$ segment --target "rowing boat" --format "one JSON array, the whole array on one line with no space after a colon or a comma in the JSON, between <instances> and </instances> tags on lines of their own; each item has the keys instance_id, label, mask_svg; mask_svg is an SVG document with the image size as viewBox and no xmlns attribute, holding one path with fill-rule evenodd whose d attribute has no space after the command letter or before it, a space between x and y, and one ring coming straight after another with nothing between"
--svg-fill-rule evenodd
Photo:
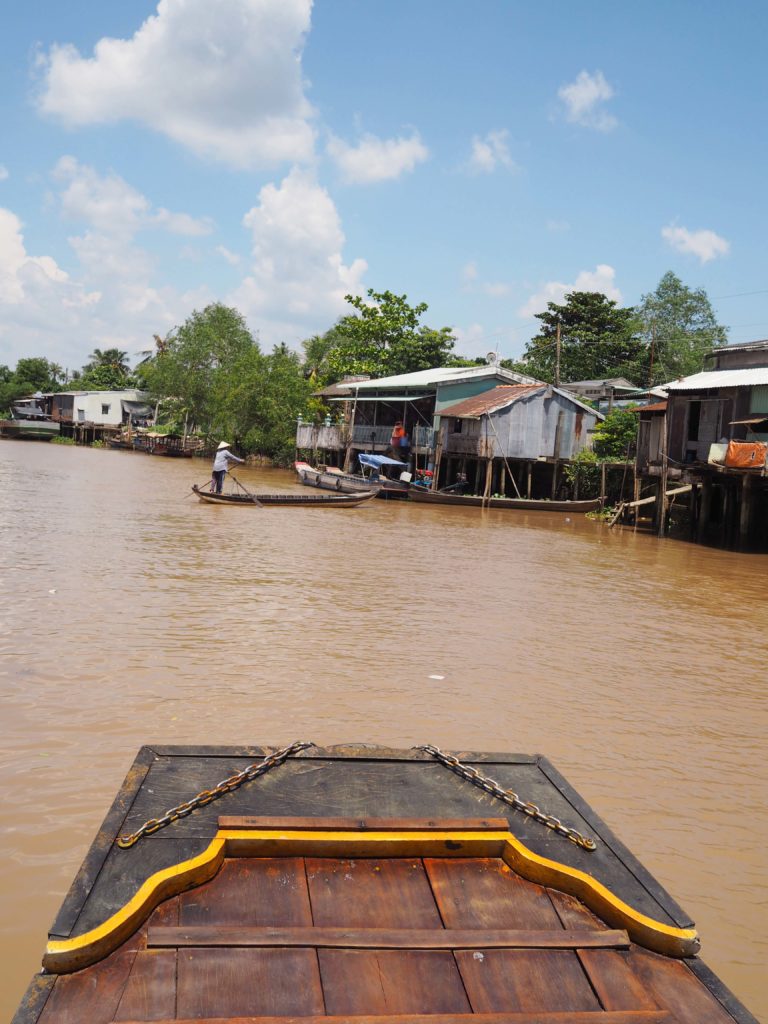
<instances>
[{"instance_id":1,"label":"rowing boat","mask_svg":"<svg viewBox=\"0 0 768 1024\"><path fill-rule=\"evenodd\" d=\"M346 473L336 467L314 467L305 462L299 461L295 463L295 468L300 484L338 493L355 493L373 488L378 488L377 497L387 499L408 499L410 483L406 481L388 478L380 473L381 467L385 465L399 466L405 469L406 464L381 456L360 456L361 460L366 459L370 461L362 464L369 466L369 471L375 462L376 467L373 471L376 475L369 475Z\"/></svg>"},{"instance_id":2,"label":"rowing boat","mask_svg":"<svg viewBox=\"0 0 768 1024\"><path fill-rule=\"evenodd\" d=\"M41 1024L170 1021L253 1024L630 1024L756 1024L755 1019L698 958L699 938L688 916L547 760L539 755L477 753L449 754L429 745L404 751L367 745L322 748L298 742L285 747L144 747L139 753L50 931L42 973L33 978L14 1024Z\"/></svg>"},{"instance_id":3,"label":"rowing boat","mask_svg":"<svg viewBox=\"0 0 768 1024\"><path fill-rule=\"evenodd\" d=\"M202 489L197 485L193 485L192 490L203 503L231 506L255 508L262 506L317 508L327 508L331 507L344 508L356 507L375 497L377 493L375 489L351 494L312 494L274 493L270 494L242 492L219 494Z\"/></svg>"},{"instance_id":4,"label":"rowing boat","mask_svg":"<svg viewBox=\"0 0 768 1024\"><path fill-rule=\"evenodd\" d=\"M537 511L585 513L597 510L600 505L600 499L580 500L555 500L497 497L486 498L476 495L446 493L413 486L409 492L410 500L423 504L480 507L486 508Z\"/></svg>"}]
</instances>

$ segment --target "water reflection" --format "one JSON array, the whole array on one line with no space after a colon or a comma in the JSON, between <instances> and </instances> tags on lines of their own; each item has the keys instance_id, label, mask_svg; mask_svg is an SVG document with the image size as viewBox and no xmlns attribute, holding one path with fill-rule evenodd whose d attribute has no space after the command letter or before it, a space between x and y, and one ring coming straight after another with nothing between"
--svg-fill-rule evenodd
<instances>
[{"instance_id":1,"label":"water reflection","mask_svg":"<svg viewBox=\"0 0 768 1024\"><path fill-rule=\"evenodd\" d=\"M115 452L0 441L0 682L4 720L0 942L12 982L0 996L11 1011L39 961L45 932L136 750L143 743L280 743L303 737L322 743L364 741L403 746L430 741L449 748L541 751L551 758L698 922L706 959L753 1011L768 1013L763 987L766 842L765 672L766 556L732 554L606 529L576 517L423 507L384 501L353 510L232 509L202 505L186 495L192 482L205 480L208 465ZM260 491L294 489L288 473L239 469L242 480Z\"/></svg>"}]
</instances>

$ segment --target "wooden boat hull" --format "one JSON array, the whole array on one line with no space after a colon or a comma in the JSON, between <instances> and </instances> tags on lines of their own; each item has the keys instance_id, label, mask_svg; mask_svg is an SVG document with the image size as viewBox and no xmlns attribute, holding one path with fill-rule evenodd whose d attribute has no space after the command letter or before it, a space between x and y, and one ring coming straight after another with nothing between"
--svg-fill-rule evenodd
<instances>
[{"instance_id":1,"label":"wooden boat hull","mask_svg":"<svg viewBox=\"0 0 768 1024\"><path fill-rule=\"evenodd\" d=\"M202 503L239 507L254 508L263 507L340 508L356 507L377 496L375 490L345 494L332 495L328 494L261 494L217 494L202 489L195 485L192 489Z\"/></svg>"},{"instance_id":2,"label":"wooden boat hull","mask_svg":"<svg viewBox=\"0 0 768 1024\"><path fill-rule=\"evenodd\" d=\"M409 485L401 481L396 481L382 478L374 483L362 476L324 471L305 465L295 467L299 482L306 486L338 493L357 493L377 488L377 497L381 499L407 499L409 494Z\"/></svg>"},{"instance_id":3,"label":"wooden boat hull","mask_svg":"<svg viewBox=\"0 0 768 1024\"><path fill-rule=\"evenodd\" d=\"M196 1019L298 1022L303 1018L317 1024L407 1021L411 1024L499 1024L503 1021L632 1024L746 1024L754 1019L696 957L697 937L687 916L546 759L539 756L463 753L461 759L524 796L535 791L538 804L599 839L595 852L588 852L453 774L422 749L394 750L367 745L320 748L307 744L270 770L267 782L255 777L227 794L225 802L207 802L125 850L116 840L166 810L169 792L184 801L274 752L269 748L163 747L141 749L54 923L44 960L47 973L35 977L15 1019L18 1024Z\"/></svg>"},{"instance_id":4,"label":"wooden boat hull","mask_svg":"<svg viewBox=\"0 0 768 1024\"><path fill-rule=\"evenodd\" d=\"M480 496L445 493L412 486L409 496L411 500L421 504L463 506L485 508L523 510L529 511L585 513L597 510L600 506L600 499L579 501L563 500L565 501L509 498L493 498L485 499Z\"/></svg>"}]
</instances>

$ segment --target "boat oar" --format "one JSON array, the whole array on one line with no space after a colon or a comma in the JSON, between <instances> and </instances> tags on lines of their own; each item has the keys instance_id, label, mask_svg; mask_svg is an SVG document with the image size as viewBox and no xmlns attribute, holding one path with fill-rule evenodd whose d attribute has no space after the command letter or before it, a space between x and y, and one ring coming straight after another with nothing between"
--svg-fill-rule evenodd
<instances>
[{"instance_id":1,"label":"boat oar","mask_svg":"<svg viewBox=\"0 0 768 1024\"><path fill-rule=\"evenodd\" d=\"M233 480L236 484L251 501L256 505L263 508L262 504L255 495L248 491L239 481L230 470L229 474Z\"/></svg>"}]
</instances>

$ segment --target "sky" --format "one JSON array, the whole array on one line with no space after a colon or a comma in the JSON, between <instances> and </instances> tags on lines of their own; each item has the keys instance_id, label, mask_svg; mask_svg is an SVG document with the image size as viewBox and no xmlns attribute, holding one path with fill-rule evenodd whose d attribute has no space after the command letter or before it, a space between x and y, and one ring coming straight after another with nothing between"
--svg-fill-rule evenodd
<instances>
[{"instance_id":1,"label":"sky","mask_svg":"<svg viewBox=\"0 0 768 1024\"><path fill-rule=\"evenodd\" d=\"M295 349L351 311L344 295L388 290L426 304L425 325L452 328L461 355L518 358L538 327L534 315L572 290L600 291L621 305L635 305L671 269L688 287L705 289L732 344L768 337L766 73L768 6L761 0L647 0L643 3L558 0L239 0L40 0L14 5L5 0L0 50L0 365L42 355L70 370L83 366L93 348L119 347L133 360L195 311L217 301L238 308L265 351L282 342Z\"/></svg>"}]
</instances>

